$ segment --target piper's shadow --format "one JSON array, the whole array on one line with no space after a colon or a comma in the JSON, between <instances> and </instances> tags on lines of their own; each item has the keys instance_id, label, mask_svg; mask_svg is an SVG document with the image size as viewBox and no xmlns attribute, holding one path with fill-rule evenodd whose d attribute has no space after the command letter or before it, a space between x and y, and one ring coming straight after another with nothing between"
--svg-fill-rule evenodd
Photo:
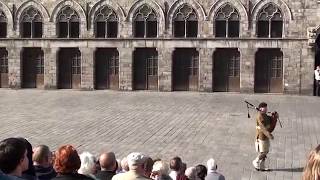
<instances>
[{"instance_id":1,"label":"piper's shadow","mask_svg":"<svg viewBox=\"0 0 320 180\"><path fill-rule=\"evenodd\" d=\"M277 171L292 172L303 172L304 168L302 167L298 167L300 168L284 168L272 169L269 170L273 171Z\"/></svg>"}]
</instances>

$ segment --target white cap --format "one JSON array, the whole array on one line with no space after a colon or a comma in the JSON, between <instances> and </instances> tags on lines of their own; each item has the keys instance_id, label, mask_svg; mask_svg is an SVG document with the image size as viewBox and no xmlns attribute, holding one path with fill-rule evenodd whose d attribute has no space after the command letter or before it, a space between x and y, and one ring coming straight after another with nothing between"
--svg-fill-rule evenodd
<instances>
[{"instance_id":1,"label":"white cap","mask_svg":"<svg viewBox=\"0 0 320 180\"><path fill-rule=\"evenodd\" d=\"M142 153L136 152L132 152L134 153L130 153L127 157L127 159L129 167L134 166L140 165L144 163L145 157Z\"/></svg>"},{"instance_id":2,"label":"white cap","mask_svg":"<svg viewBox=\"0 0 320 180\"><path fill-rule=\"evenodd\" d=\"M208 171L209 170L216 170L217 169L217 165L215 160L212 158L210 158L207 162Z\"/></svg>"}]
</instances>

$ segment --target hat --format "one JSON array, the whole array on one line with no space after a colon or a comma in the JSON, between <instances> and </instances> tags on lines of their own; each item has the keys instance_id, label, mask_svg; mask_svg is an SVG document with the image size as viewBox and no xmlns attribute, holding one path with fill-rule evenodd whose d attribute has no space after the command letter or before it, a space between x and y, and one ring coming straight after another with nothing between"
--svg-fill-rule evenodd
<instances>
[{"instance_id":1,"label":"hat","mask_svg":"<svg viewBox=\"0 0 320 180\"><path fill-rule=\"evenodd\" d=\"M129 167L131 166L135 166L140 165L144 163L145 157L142 153L136 152L132 153L127 156L127 159Z\"/></svg>"},{"instance_id":2,"label":"hat","mask_svg":"<svg viewBox=\"0 0 320 180\"><path fill-rule=\"evenodd\" d=\"M216 170L217 169L217 165L215 160L212 158L210 158L207 162L208 171L209 170Z\"/></svg>"}]
</instances>

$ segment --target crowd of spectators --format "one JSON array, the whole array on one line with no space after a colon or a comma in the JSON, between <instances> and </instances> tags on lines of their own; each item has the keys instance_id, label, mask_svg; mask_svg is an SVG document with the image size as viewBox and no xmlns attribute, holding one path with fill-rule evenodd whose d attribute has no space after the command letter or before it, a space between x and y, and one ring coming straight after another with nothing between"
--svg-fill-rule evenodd
<instances>
[{"instance_id":1,"label":"crowd of spectators","mask_svg":"<svg viewBox=\"0 0 320 180\"><path fill-rule=\"evenodd\" d=\"M187 167L180 157L173 157L169 162L159 159L155 159L138 152L134 152L125 157L121 160L117 160L114 152L107 152L103 153L97 158L89 152L84 152L79 155L76 149L71 145L66 145L62 146L53 153L47 145L42 145L32 148L31 144L24 138L8 138L0 142L0 180L152 180L225 180L224 176L217 172L218 167L216 161L212 158L208 160L206 165L200 164L193 167ZM303 175L303 180L320 180L320 145L310 153Z\"/></svg>"}]
</instances>

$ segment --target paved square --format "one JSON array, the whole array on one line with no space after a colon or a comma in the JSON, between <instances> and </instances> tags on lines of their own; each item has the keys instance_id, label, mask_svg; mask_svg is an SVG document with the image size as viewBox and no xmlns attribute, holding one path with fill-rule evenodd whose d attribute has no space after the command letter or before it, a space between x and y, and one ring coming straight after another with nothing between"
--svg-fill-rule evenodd
<instances>
[{"instance_id":1,"label":"paved square","mask_svg":"<svg viewBox=\"0 0 320 180\"><path fill-rule=\"evenodd\" d=\"M283 180L301 180L301 172L306 160L307 153L320 142L320 107L320 99L315 97L280 95L258 95L219 93L177 92L168 93L154 92L77 91L67 90L53 91L31 90L10 90L0 89L0 139L15 136L27 137L33 145L46 144L55 149L59 146L67 143L75 145L80 152L87 150L97 155L103 151L114 151L119 159L133 151L140 151L152 156L167 159L178 154L190 166L205 163L208 158L213 157L218 161L219 170L225 175L227 180ZM261 101L266 101L269 105L269 110L277 110L283 123L284 128L277 127L274 133L275 138L269 155L268 164L273 172L256 172L252 167L251 163L256 155L254 148L255 120L247 118L247 111L243 100L247 100L257 105ZM251 116L255 117L255 113L251 110Z\"/></svg>"}]
</instances>

